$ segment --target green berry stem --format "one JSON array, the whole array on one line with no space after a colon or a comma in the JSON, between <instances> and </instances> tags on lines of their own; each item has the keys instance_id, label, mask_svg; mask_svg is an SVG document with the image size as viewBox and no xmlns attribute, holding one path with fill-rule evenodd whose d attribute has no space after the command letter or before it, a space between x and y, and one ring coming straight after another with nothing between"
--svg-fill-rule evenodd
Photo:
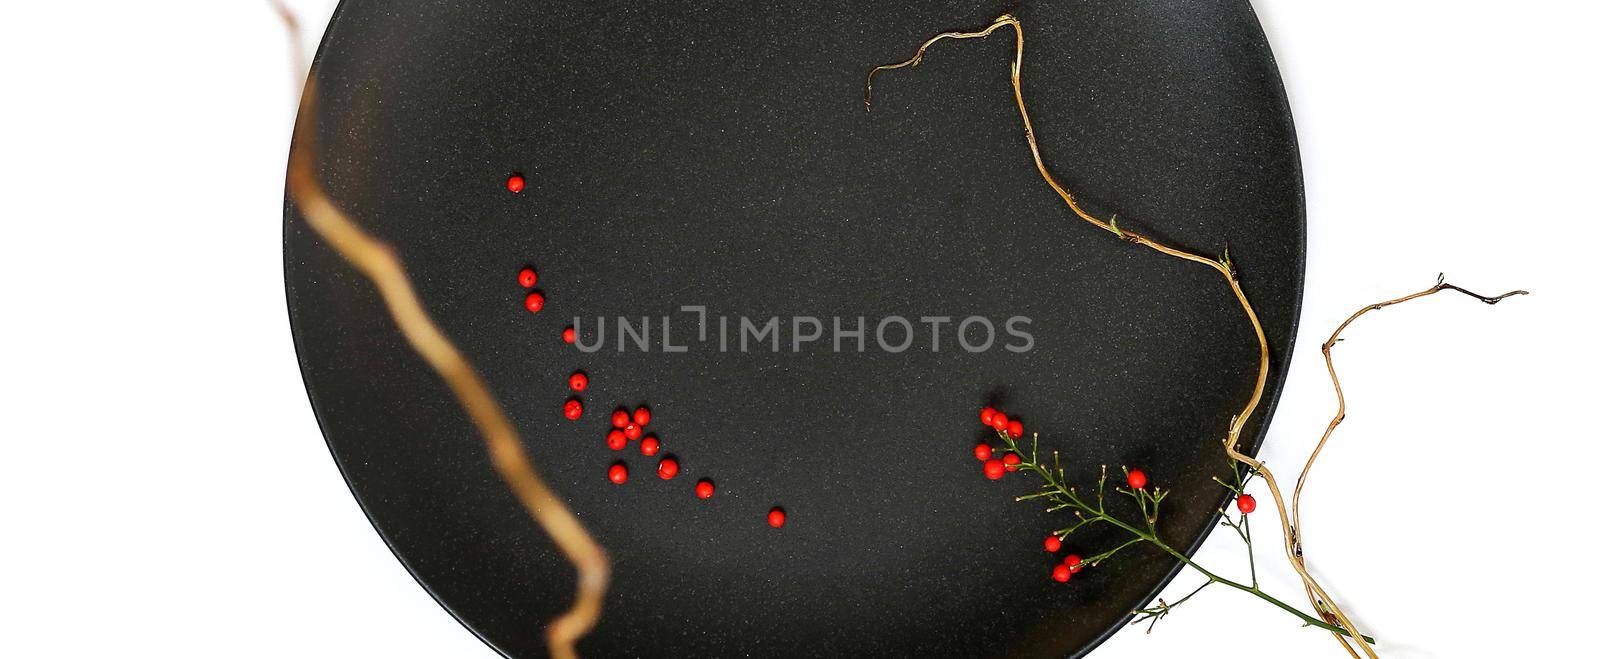
<instances>
[{"instance_id":1,"label":"green berry stem","mask_svg":"<svg viewBox=\"0 0 1600 659\"><path fill-rule=\"evenodd\" d=\"M1054 465L1049 467L1040 464L1037 454L1037 433L1033 435L1032 450L1025 454L1008 433L997 431L997 436L1007 449L1022 458L1017 471L1038 474L1044 485L1038 492L1016 497L1017 501L1041 499L1049 504L1048 511L1070 510L1079 521L1053 533L1064 539L1074 531L1093 524L1102 523L1116 527L1128 533L1132 538L1111 550L1084 559L1084 564L1092 567L1131 546L1146 542L1207 577L1207 583L1172 604L1161 602L1155 607L1137 610L1133 622L1156 621L1209 585L1215 583L1248 593L1298 618L1306 625L1346 636L1350 635L1347 630L1304 612L1263 591L1256 580L1253 553L1246 521L1237 524L1224 512L1225 524L1236 529L1250 551L1252 582L1248 585L1219 576L1161 540L1156 530L1160 504L1171 492L1160 488L1136 489L1113 488L1135 500L1140 509L1140 519L1135 522L1124 520L1107 511L1104 498L1106 470L1103 466L1097 485L1093 504L1080 495L1074 487L1067 484L1058 453L1054 453ZM1363 635L1368 644L1376 641ZM1241 491L1229 485L1229 490Z\"/></svg>"}]
</instances>

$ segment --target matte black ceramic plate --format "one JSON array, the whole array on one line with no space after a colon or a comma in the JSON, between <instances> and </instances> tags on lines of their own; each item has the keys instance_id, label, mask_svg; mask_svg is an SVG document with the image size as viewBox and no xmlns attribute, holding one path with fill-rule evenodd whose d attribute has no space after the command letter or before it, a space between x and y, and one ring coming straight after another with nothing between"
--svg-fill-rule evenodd
<instances>
[{"instance_id":1,"label":"matte black ceramic plate","mask_svg":"<svg viewBox=\"0 0 1600 659\"><path fill-rule=\"evenodd\" d=\"M1020 477L988 482L971 456L981 405L997 402L1069 457L1073 474L1087 479L1099 464L1136 464L1175 492L1162 529L1177 546L1195 546L1213 522L1221 432L1250 389L1256 361L1248 325L1214 272L1122 244L1072 218L1033 170L1006 81L1012 36L939 44L922 66L879 78L874 112L862 111L862 80L872 65L903 59L935 31L979 28L1012 5L991 2L801 3L532 3L521 0L346 0L331 25L318 59L323 175L334 198L403 256L426 304L502 398L541 469L613 555L617 575L602 620L580 647L592 656L1072 655L1090 650L1170 577L1176 562L1141 548L1058 586L1040 542L1063 519L1009 499L1032 486ZM1230 247L1274 346L1275 370L1260 419L1270 417L1298 317L1304 240L1301 182L1289 111L1266 42L1246 1L1034 2L1016 9L1027 31L1026 90L1047 159L1092 208L1204 253ZM370 286L315 237L291 208L285 222L286 277L294 334L313 406L351 489L400 560L448 610L500 652L539 656L542 625L570 603L573 573L492 472L480 441L441 382L403 343ZM1031 317L1032 351L970 353L950 343L933 353L922 322L914 348L835 352L826 339L789 352L792 316L877 320L890 316ZM574 317L672 316L676 354L634 349L582 353L557 338ZM684 465L677 480L661 481L636 449L614 454L601 441L615 404L653 407L653 429ZM781 318L783 350L718 351L716 317ZM581 368L593 378L580 422L562 418L566 375ZM516 272L535 263L549 307L526 313ZM1088 531L1072 541L1082 553L1106 548L1115 534ZM706 305L713 328L705 344L686 305ZM604 476L620 455L634 478L619 488ZM777 531L763 521L774 504L789 510L789 525ZM689 493L701 475L720 487L710 502ZM509 195L503 181L513 171L527 175L527 191Z\"/></svg>"}]
</instances>

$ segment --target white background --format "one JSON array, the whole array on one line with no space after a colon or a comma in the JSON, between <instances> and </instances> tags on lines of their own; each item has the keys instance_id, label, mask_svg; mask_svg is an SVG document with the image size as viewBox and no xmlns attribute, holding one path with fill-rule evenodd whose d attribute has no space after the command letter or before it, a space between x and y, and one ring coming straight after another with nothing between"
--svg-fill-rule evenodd
<instances>
[{"instance_id":1,"label":"white background","mask_svg":"<svg viewBox=\"0 0 1600 659\"><path fill-rule=\"evenodd\" d=\"M192 0L163 2L9 3L0 16L1 115L0 346L0 656L492 656L414 583L373 532L338 476L309 410L289 338L281 274L281 190L292 108L287 39L263 1ZM1285 76L1300 137L1310 209L1310 259L1300 345L1264 457L1286 475L1305 458L1334 405L1316 346L1342 317L1364 303L1425 287L1441 269L1457 284L1489 291L1521 286L1535 293L1492 308L1443 294L1367 317L1337 352L1351 397L1351 417L1318 467L1304 503L1310 564L1390 657L1569 656L1589 646L1594 449L1596 230L1596 10L1591 2L1258 2L1258 8ZM1326 637L1245 595L1214 589L1146 635L1128 629L1094 656L1342 657ZM1262 541L1266 585L1299 604L1277 548ZM1227 569L1242 568L1239 547L1219 532L1200 557ZM315 38L335 2L296 1ZM1257 515L1257 536L1272 537L1271 515Z\"/></svg>"}]
</instances>

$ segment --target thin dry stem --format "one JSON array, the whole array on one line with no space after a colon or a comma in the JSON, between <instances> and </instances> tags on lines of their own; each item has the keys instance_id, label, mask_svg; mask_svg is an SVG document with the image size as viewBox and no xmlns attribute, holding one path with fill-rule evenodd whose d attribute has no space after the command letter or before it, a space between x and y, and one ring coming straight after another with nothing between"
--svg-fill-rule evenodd
<instances>
[{"instance_id":1,"label":"thin dry stem","mask_svg":"<svg viewBox=\"0 0 1600 659\"><path fill-rule=\"evenodd\" d=\"M1292 498L1291 513L1296 535L1297 547L1304 537L1304 528L1300 518L1299 505L1302 491L1314 464L1333 433L1346 417L1346 401L1341 382L1335 369L1332 357L1332 349L1340 340L1341 333L1356 320L1367 313L1445 291L1454 291L1491 305L1513 296L1528 295L1527 291L1515 290L1496 296L1485 296L1447 283L1441 273L1434 286L1420 291L1392 299L1368 305L1356 311L1340 324L1323 344L1321 349L1337 400L1337 410L1318 443L1305 464L1297 481Z\"/></svg>"},{"instance_id":2,"label":"thin dry stem","mask_svg":"<svg viewBox=\"0 0 1600 659\"><path fill-rule=\"evenodd\" d=\"M479 374L428 315L394 249L365 231L330 200L316 176L316 86L309 76L301 98L289 163L288 192L307 224L349 263L369 279L380 294L394 322L408 343L444 380L482 436L494 467L525 509L546 530L577 571L577 593L572 607L546 627L546 638L553 657L576 657L575 642L595 626L609 581L610 563L604 550L540 476L515 429ZM298 26L293 14L277 0L272 3L284 19L299 53Z\"/></svg>"},{"instance_id":3,"label":"thin dry stem","mask_svg":"<svg viewBox=\"0 0 1600 659\"><path fill-rule=\"evenodd\" d=\"M1518 290L1491 297L1481 295L1445 282L1444 276L1441 272L1434 286L1415 293L1365 306L1355 312L1336 328L1322 346L1322 353L1338 402L1337 411L1303 467L1295 486L1291 501L1291 517L1293 532L1293 560L1301 565L1305 563L1304 540L1304 526L1300 516L1300 498L1310 472L1334 431L1346 417L1346 402L1342 387L1333 363L1331 352L1343 331L1357 319L1367 313L1448 290L1455 291L1491 305L1514 295L1526 295L1528 291ZM1327 608L1308 585L1305 592L1319 613L1326 619L1332 617ZM1354 653L1344 638L1335 635L1336 640Z\"/></svg>"},{"instance_id":4,"label":"thin dry stem","mask_svg":"<svg viewBox=\"0 0 1600 659\"><path fill-rule=\"evenodd\" d=\"M1147 236L1118 226L1115 215L1108 221L1096 217L1081 206L1070 192L1057 182L1044 163L1022 94L1021 75L1024 41L1022 28L1017 18L1010 14L1003 14L982 31L942 33L923 43L914 56L906 61L877 67L868 75L867 108L871 107L871 79L877 72L916 65L931 44L943 39L984 38L1004 25L1012 27L1016 38L1010 76L1015 99L1035 165L1042 178L1080 219L1125 240L1170 256L1203 265L1215 271L1225 279L1252 327L1259 347L1258 372L1250 398L1229 424L1223 443L1229 457L1254 469L1268 485L1282 523L1285 552L1311 597L1314 607L1332 618L1334 623L1351 633L1351 637L1367 657L1378 656L1349 619L1298 559L1298 550L1285 501L1274 475L1259 461L1237 449L1244 427L1259 405L1263 396L1270 366L1268 345L1263 328L1236 275L1231 259L1218 260L1166 245Z\"/></svg>"}]
</instances>

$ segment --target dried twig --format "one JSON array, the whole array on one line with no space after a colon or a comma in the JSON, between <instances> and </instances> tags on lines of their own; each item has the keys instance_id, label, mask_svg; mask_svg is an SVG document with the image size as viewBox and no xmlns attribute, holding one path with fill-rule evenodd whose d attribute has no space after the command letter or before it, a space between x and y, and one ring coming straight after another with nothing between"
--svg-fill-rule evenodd
<instances>
[{"instance_id":1,"label":"dried twig","mask_svg":"<svg viewBox=\"0 0 1600 659\"><path fill-rule=\"evenodd\" d=\"M1297 481L1291 500L1291 519L1293 532L1293 560L1303 566L1305 558L1303 549L1304 527L1300 515L1300 498L1310 471L1333 433L1346 417L1346 402L1341 382L1335 369L1332 357L1332 349L1340 340L1341 333L1356 320L1367 313L1445 291L1455 291L1484 303L1492 305L1512 296L1527 295L1528 291L1516 290L1492 297L1482 295L1447 283L1442 272L1432 287L1396 298L1368 305L1356 311L1337 327L1321 347L1322 352L1337 400L1337 411L1304 466Z\"/></svg>"},{"instance_id":2,"label":"dried twig","mask_svg":"<svg viewBox=\"0 0 1600 659\"><path fill-rule=\"evenodd\" d=\"M428 315L394 249L365 231L330 200L316 176L316 90L314 78L308 77L300 102L288 172L288 193L309 226L376 287L404 339L444 380L482 436L494 467L530 515L546 530L578 572L577 592L572 608L549 624L545 633L552 656L576 657L575 642L596 625L611 572L606 553L538 474L515 429L479 374ZM297 22L292 12L276 0L272 1L293 37L298 73L300 41Z\"/></svg>"},{"instance_id":3,"label":"dried twig","mask_svg":"<svg viewBox=\"0 0 1600 659\"><path fill-rule=\"evenodd\" d=\"M1340 340L1339 335L1359 317L1369 312L1434 294L1444 290L1453 290L1491 305L1511 296L1528 294L1523 290L1512 291L1498 296L1488 297L1446 283L1441 273L1434 286L1419 292L1366 306L1355 312L1336 328L1322 347L1323 356L1338 400L1338 409L1304 466L1296 484L1291 501L1291 521L1290 530L1292 547L1290 560L1304 570L1305 554L1303 545L1304 529L1299 510L1300 497L1311 469L1334 431L1345 418L1346 406L1343 390L1332 361L1331 348ZM1305 593L1325 620L1334 618L1326 605L1307 584ZM1343 638L1336 639L1354 654L1353 650Z\"/></svg>"},{"instance_id":4,"label":"dried twig","mask_svg":"<svg viewBox=\"0 0 1600 659\"><path fill-rule=\"evenodd\" d=\"M1299 514L1299 500L1309 473L1329 438L1346 417L1346 402L1342 387L1332 360L1332 349L1339 342L1341 333L1356 320L1367 313L1445 291L1455 291L1491 305L1513 296L1528 295L1527 291L1517 290L1491 297L1481 295L1445 282L1444 274L1440 274L1435 284L1427 289L1393 299L1368 305L1356 311L1340 324L1323 344L1321 349L1337 400L1337 412L1329 423L1323 435L1308 459L1298 479L1292 499L1292 522L1302 538L1304 533Z\"/></svg>"},{"instance_id":5,"label":"dried twig","mask_svg":"<svg viewBox=\"0 0 1600 659\"><path fill-rule=\"evenodd\" d=\"M1225 279L1252 327L1259 347L1258 372L1250 398L1240 412L1232 418L1223 440L1224 448L1229 457L1248 466L1265 480L1275 502L1283 530L1285 552L1318 609L1332 618L1331 622L1346 631L1367 657L1378 656L1349 619L1297 558L1298 547L1285 501L1274 475L1259 461L1239 451L1237 446L1245 426L1261 402L1270 366L1268 345L1264 330L1240 284L1231 258L1215 259L1166 245L1138 232L1119 226L1114 215L1109 221L1098 218L1079 205L1071 193L1055 180L1043 161L1023 98L1021 84L1021 71L1024 41L1020 22L1012 14L1003 14L981 31L942 33L924 42L913 57L903 62L876 67L868 76L867 109L871 108L871 80L876 72L917 65L928 47L939 40L982 38L1005 26L1011 26L1015 34L1015 49L1010 74L1011 84L1028 145L1039 173L1044 180L1079 218L1124 240L1170 256L1203 265L1215 271Z\"/></svg>"}]
</instances>

